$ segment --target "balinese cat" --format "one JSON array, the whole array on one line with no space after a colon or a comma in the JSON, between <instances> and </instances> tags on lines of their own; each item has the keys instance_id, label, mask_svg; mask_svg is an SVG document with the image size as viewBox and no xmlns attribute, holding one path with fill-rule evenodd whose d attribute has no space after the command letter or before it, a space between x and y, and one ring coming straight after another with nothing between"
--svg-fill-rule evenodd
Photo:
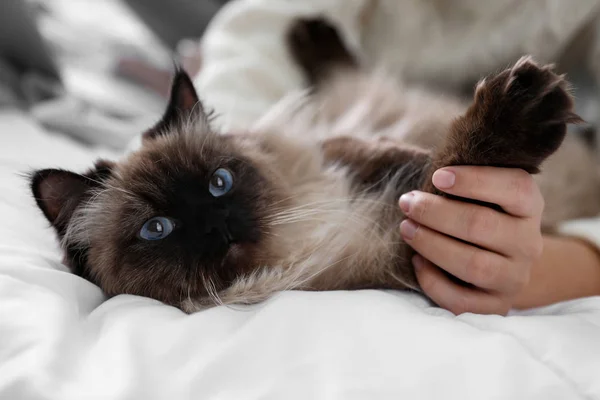
<instances>
[{"instance_id":1,"label":"balinese cat","mask_svg":"<svg viewBox=\"0 0 600 400\"><path fill-rule=\"evenodd\" d=\"M65 262L75 273L99 285L109 296L125 293L151 297L190 312L217 304L255 303L285 289L318 290L381 288L419 290L410 261L411 249L400 240L399 225L404 217L397 203L400 195L414 189L436 192L429 181L434 170L447 165L487 165L520 168L536 174L542 162L559 148L566 134L567 124L578 121L565 80L547 66L541 67L525 57L512 67L478 83L471 106L454 99L440 97L419 89L405 89L381 74L367 73L345 47L335 28L321 18L295 20L286 37L291 54L306 74L313 90L289 96L245 132L216 132L187 75L180 70L174 78L169 105L160 122L144 134L141 148L118 162L100 161L84 175L54 168L34 172L30 182L37 204L55 229L64 250ZM563 147L578 158L563 164L560 151L548 160L547 170L560 171L553 181L540 181L550 204L545 221L549 226L566 218L594 214L598 207L573 207L569 202L597 197L598 189L592 157L576 138L568 137ZM584 184L570 182L562 170L578 174ZM551 187L566 188L572 198L558 196Z\"/></svg>"}]
</instances>

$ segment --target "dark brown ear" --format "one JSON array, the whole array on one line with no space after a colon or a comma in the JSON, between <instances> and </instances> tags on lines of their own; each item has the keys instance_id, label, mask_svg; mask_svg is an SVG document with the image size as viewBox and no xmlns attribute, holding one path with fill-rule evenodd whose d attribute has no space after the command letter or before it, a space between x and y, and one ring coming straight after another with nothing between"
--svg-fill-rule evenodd
<instances>
[{"instance_id":1,"label":"dark brown ear","mask_svg":"<svg viewBox=\"0 0 600 400\"><path fill-rule=\"evenodd\" d=\"M183 69L177 68L175 75L172 82L169 102L162 118L155 126L144 133L144 139L151 139L160 135L167 134L175 127L183 122L200 118L204 118L206 114L189 76Z\"/></svg>"},{"instance_id":2,"label":"dark brown ear","mask_svg":"<svg viewBox=\"0 0 600 400\"><path fill-rule=\"evenodd\" d=\"M48 220L56 230L61 238L64 234L69 222L75 210L90 189L95 186L94 182L85 176L59 169L46 169L37 171L31 176L31 188L37 204Z\"/></svg>"}]
</instances>

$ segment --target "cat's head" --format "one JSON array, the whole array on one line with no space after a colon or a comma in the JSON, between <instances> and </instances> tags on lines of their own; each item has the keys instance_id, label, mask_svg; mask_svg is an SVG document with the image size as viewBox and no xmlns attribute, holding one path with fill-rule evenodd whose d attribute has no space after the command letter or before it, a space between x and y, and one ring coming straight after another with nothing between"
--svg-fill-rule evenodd
<instances>
[{"instance_id":1,"label":"cat's head","mask_svg":"<svg viewBox=\"0 0 600 400\"><path fill-rule=\"evenodd\" d=\"M65 255L65 263L76 273L97 284L109 295L125 293L151 297L176 306L186 298L206 298L230 285L237 277L261 266L275 262L290 250L271 231L268 217L291 197L266 145L250 135L221 135L211 130L207 116L188 76L180 70L174 79L169 104L160 122L146 132L140 149L118 162L98 162L93 169L84 174L54 169L36 171L31 177L31 187L38 205L59 236Z\"/></svg>"}]
</instances>

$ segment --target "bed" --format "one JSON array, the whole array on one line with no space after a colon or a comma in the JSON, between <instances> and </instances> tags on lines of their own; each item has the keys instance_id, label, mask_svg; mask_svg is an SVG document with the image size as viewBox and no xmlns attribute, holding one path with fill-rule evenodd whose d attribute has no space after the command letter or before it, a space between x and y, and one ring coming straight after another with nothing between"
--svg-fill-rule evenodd
<instances>
[{"instance_id":1,"label":"bed","mask_svg":"<svg viewBox=\"0 0 600 400\"><path fill-rule=\"evenodd\" d=\"M102 147L88 147L63 135L43 129L26 112L11 110L0 111L0 187L0 399L245 399L483 399L600 399L600 298L581 299L538 309L512 313L507 317L466 314L457 316L438 308L419 295L392 291L284 292L262 304L252 306L218 307L191 315L147 298L123 295L106 300L99 288L65 270L54 235L31 199L24 173L38 167L87 168L96 157L119 157L115 151ZM221 30L245 11L276 13L284 8L265 8L259 0L233 5L216 20L206 39L205 46L232 39ZM227 98L218 91L217 60L196 82L207 101L217 104ZM265 96L244 114L239 103L235 114L224 112L220 125L242 126L270 100ZM250 86L239 83L239 92L251 93ZM261 60L247 57L249 66ZM231 52L230 57L240 58L240 53ZM291 68L288 76L299 78Z\"/></svg>"}]
</instances>

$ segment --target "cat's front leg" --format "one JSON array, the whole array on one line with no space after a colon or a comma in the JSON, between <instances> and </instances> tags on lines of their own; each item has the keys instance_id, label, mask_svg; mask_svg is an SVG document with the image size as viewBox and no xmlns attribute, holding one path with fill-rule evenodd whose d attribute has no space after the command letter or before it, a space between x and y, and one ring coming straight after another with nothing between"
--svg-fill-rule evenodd
<instances>
[{"instance_id":1,"label":"cat's front leg","mask_svg":"<svg viewBox=\"0 0 600 400\"><path fill-rule=\"evenodd\" d=\"M480 82L476 89L473 102L465 114L454 122L447 137L447 141L433 157L432 165L425 178L423 190L441 195L433 186L430 179L434 171L442 167L456 165L472 165L520 168L530 173L537 173L542 162L559 148L566 134L568 123L576 123L582 121L573 111L574 104L564 77L554 73L551 66L539 66L529 57L523 57L513 67Z\"/></svg>"},{"instance_id":2,"label":"cat's front leg","mask_svg":"<svg viewBox=\"0 0 600 400\"><path fill-rule=\"evenodd\" d=\"M336 164L348 167L350 173L357 184L375 187L380 183L385 184L397 174L401 174L403 179L401 180L403 187L397 190L406 191L416 189L420 183L423 170L427 168L430 162L430 153L424 150L407 145L399 145L395 142L384 138L363 139L349 136L340 136L325 140L322 145L325 161L330 164Z\"/></svg>"}]
</instances>

